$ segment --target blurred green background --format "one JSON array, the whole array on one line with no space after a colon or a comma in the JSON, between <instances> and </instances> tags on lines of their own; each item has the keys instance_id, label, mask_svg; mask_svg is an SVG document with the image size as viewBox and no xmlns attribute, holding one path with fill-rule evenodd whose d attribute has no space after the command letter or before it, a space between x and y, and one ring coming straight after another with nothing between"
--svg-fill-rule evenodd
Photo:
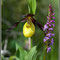
<instances>
[{"instance_id":1,"label":"blurred green background","mask_svg":"<svg viewBox=\"0 0 60 60\"><path fill-rule=\"evenodd\" d=\"M5 31L7 29L12 26L15 22L20 21L22 17L22 15L28 14L28 1L26 0L2 0L2 5L1 3L2 9L2 50L4 47L4 42L6 38L6 35L9 35L8 39L6 40L8 40L8 44L7 49L8 50L10 51L12 55L14 55L16 51L15 45L16 41L18 44L21 44L19 45L23 47L25 44L25 40L27 40L27 38L23 36L22 30L23 32L23 27L24 23L20 23L18 26L8 33ZM37 21L39 21L44 27L44 23L45 24L47 20L46 16L48 15L48 9L49 3L51 3L53 7L56 19L55 17L55 21L57 21L55 23L56 27L55 25L54 32L55 33L54 40L54 46L53 44L52 49L50 53L48 53L47 58L47 60L58 60L58 53L59 47L58 49L59 45L58 47L59 43L58 45L59 38L58 40L59 36L58 38L58 23L59 25L58 20L58 13L59 13L58 9L60 9L58 7L59 3L58 5L59 0L48 0L50 1L46 0L37 0L37 7L35 17ZM33 46L37 45L35 46L38 46L37 51L38 49L39 55L37 59L38 60L42 60L43 52L44 52L43 49L43 42L44 34L38 26L36 26L36 31L33 37L32 36Z\"/></svg>"}]
</instances>

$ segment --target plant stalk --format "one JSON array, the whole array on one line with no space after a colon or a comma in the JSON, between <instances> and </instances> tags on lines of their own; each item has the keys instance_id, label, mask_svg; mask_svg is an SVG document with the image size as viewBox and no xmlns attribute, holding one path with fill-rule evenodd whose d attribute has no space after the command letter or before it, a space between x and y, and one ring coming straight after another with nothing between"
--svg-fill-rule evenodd
<instances>
[{"instance_id":1,"label":"plant stalk","mask_svg":"<svg viewBox=\"0 0 60 60\"><path fill-rule=\"evenodd\" d=\"M43 60L46 60L46 56L47 52L45 51Z\"/></svg>"},{"instance_id":2,"label":"plant stalk","mask_svg":"<svg viewBox=\"0 0 60 60\"><path fill-rule=\"evenodd\" d=\"M28 48L30 51L31 47L31 37L29 37L28 40Z\"/></svg>"}]
</instances>

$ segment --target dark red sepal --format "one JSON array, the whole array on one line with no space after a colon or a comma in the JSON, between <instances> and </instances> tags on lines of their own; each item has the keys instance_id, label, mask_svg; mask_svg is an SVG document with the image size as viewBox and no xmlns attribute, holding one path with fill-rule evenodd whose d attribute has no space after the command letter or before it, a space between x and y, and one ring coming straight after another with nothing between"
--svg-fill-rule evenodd
<instances>
[{"instance_id":1,"label":"dark red sepal","mask_svg":"<svg viewBox=\"0 0 60 60\"><path fill-rule=\"evenodd\" d=\"M40 23L36 21L36 23L38 26L44 33L46 36L46 34L43 29L44 28Z\"/></svg>"},{"instance_id":2,"label":"dark red sepal","mask_svg":"<svg viewBox=\"0 0 60 60\"><path fill-rule=\"evenodd\" d=\"M35 26L35 24L36 20L33 18L32 17L32 21Z\"/></svg>"},{"instance_id":3,"label":"dark red sepal","mask_svg":"<svg viewBox=\"0 0 60 60\"><path fill-rule=\"evenodd\" d=\"M11 30L17 26L18 26L19 22L16 22L14 25L6 30L7 32Z\"/></svg>"},{"instance_id":4,"label":"dark red sepal","mask_svg":"<svg viewBox=\"0 0 60 60\"><path fill-rule=\"evenodd\" d=\"M27 19L28 18L25 18L21 19L21 22L25 22Z\"/></svg>"},{"instance_id":5,"label":"dark red sepal","mask_svg":"<svg viewBox=\"0 0 60 60\"><path fill-rule=\"evenodd\" d=\"M43 27L40 23L36 21L36 23L41 30L43 30Z\"/></svg>"}]
</instances>

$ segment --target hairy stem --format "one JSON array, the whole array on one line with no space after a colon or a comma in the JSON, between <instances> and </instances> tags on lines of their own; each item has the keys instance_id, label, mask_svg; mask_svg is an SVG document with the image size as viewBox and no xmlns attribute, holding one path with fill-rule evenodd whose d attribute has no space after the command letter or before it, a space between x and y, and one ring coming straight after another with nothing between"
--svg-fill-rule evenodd
<instances>
[{"instance_id":1,"label":"hairy stem","mask_svg":"<svg viewBox=\"0 0 60 60\"><path fill-rule=\"evenodd\" d=\"M30 51L31 47L31 37L29 37L28 40L28 48Z\"/></svg>"}]
</instances>

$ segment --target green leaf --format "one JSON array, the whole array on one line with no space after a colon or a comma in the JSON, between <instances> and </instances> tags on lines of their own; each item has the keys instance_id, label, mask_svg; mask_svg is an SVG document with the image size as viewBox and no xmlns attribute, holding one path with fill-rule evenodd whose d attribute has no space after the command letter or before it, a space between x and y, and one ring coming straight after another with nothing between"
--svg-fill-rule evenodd
<instances>
[{"instance_id":1,"label":"green leaf","mask_svg":"<svg viewBox=\"0 0 60 60\"><path fill-rule=\"evenodd\" d=\"M27 53L27 51L26 51L21 47L17 44L16 45L16 51L17 49L16 56L21 60L26 60L24 58Z\"/></svg>"},{"instance_id":2,"label":"green leaf","mask_svg":"<svg viewBox=\"0 0 60 60\"><path fill-rule=\"evenodd\" d=\"M24 58L27 53L26 51L21 48L19 49L20 53L20 58L21 60L25 60L25 58Z\"/></svg>"},{"instance_id":3,"label":"green leaf","mask_svg":"<svg viewBox=\"0 0 60 60\"><path fill-rule=\"evenodd\" d=\"M36 0L29 0L29 4L28 9L29 7L29 13L35 14L36 8Z\"/></svg>"},{"instance_id":4,"label":"green leaf","mask_svg":"<svg viewBox=\"0 0 60 60\"><path fill-rule=\"evenodd\" d=\"M12 56L8 59L11 60L21 60L19 58L15 56Z\"/></svg>"},{"instance_id":5,"label":"green leaf","mask_svg":"<svg viewBox=\"0 0 60 60\"><path fill-rule=\"evenodd\" d=\"M18 50L20 46L16 43L16 52Z\"/></svg>"},{"instance_id":6,"label":"green leaf","mask_svg":"<svg viewBox=\"0 0 60 60\"><path fill-rule=\"evenodd\" d=\"M36 60L37 56L37 50L34 55L32 60Z\"/></svg>"},{"instance_id":7,"label":"green leaf","mask_svg":"<svg viewBox=\"0 0 60 60\"><path fill-rule=\"evenodd\" d=\"M36 46L34 46L28 53L25 57L25 60L32 60L34 55L35 55L36 51Z\"/></svg>"},{"instance_id":8,"label":"green leaf","mask_svg":"<svg viewBox=\"0 0 60 60\"><path fill-rule=\"evenodd\" d=\"M1 56L2 60L4 60L4 56L2 54Z\"/></svg>"}]
</instances>

